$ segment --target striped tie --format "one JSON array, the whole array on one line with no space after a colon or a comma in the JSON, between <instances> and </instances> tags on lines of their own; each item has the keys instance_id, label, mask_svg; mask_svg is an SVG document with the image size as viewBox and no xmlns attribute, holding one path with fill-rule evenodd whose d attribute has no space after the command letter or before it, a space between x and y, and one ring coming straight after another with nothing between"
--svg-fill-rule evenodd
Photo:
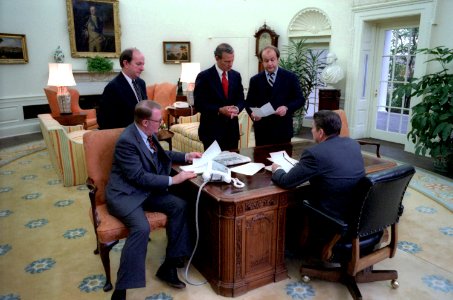
<instances>
[{"instance_id":1,"label":"striped tie","mask_svg":"<svg viewBox=\"0 0 453 300\"><path fill-rule=\"evenodd\" d=\"M153 153L157 153L157 147L154 143L152 139L152 136L148 136L148 139L147 139L151 149L153 150Z\"/></svg>"},{"instance_id":2,"label":"striped tie","mask_svg":"<svg viewBox=\"0 0 453 300\"><path fill-rule=\"evenodd\" d=\"M132 82L137 98L138 103L139 101L143 100L140 90L137 84L136 80L132 80Z\"/></svg>"},{"instance_id":3,"label":"striped tie","mask_svg":"<svg viewBox=\"0 0 453 300\"><path fill-rule=\"evenodd\" d=\"M269 73L268 77L268 81L271 87L273 87L274 81L274 73Z\"/></svg>"}]
</instances>

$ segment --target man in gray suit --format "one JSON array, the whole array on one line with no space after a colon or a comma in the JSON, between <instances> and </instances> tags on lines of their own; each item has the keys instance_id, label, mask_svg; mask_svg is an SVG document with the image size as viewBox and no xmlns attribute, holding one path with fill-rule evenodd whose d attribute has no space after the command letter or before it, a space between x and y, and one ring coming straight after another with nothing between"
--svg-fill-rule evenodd
<instances>
[{"instance_id":1,"label":"man in gray suit","mask_svg":"<svg viewBox=\"0 0 453 300\"><path fill-rule=\"evenodd\" d=\"M196 173L183 171L174 176L170 176L172 162L183 163L201 157L200 152L183 153L163 150L156 137L159 127L162 122L162 114L160 105L154 101L144 100L135 105L134 122L127 127L121 135L116 143L112 168L106 190L106 199L109 212L123 222L129 230L129 234L127 238L122 251L115 289L111 299L126 299L126 289L146 287L145 274L145 263L150 227L144 211L155 211L165 213L168 218L166 230L168 241L165 260L155 275L163 281L176 288L184 288L185 284L179 280L176 268L185 262L182 260L190 254L189 232L186 217L186 201L171 194L168 189L172 185L181 183L186 180L196 177Z\"/></svg>"},{"instance_id":2,"label":"man in gray suit","mask_svg":"<svg viewBox=\"0 0 453 300\"><path fill-rule=\"evenodd\" d=\"M340 137L341 121L339 115L332 111L322 110L314 114L313 120L312 131L313 139L316 141L317 145L305 150L302 154L299 162L287 173L276 164L272 165L273 174L272 179L276 184L284 188L293 188L307 181L310 182L312 204L322 210L330 212L337 217L346 220L350 202L353 200L352 193L354 188L360 179L365 175L364 162L358 142L348 137Z\"/></svg>"}]
</instances>

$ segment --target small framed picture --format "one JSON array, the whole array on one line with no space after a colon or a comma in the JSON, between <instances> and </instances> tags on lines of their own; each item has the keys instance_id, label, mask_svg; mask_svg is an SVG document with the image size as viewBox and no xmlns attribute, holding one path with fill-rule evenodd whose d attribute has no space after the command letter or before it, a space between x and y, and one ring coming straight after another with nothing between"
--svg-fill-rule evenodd
<instances>
[{"instance_id":1,"label":"small framed picture","mask_svg":"<svg viewBox=\"0 0 453 300\"><path fill-rule=\"evenodd\" d=\"M182 42L178 41L174 42L167 42L163 41L163 62L167 64L178 64L184 62L190 62L191 55L190 50L190 42Z\"/></svg>"},{"instance_id":2,"label":"small framed picture","mask_svg":"<svg viewBox=\"0 0 453 300\"><path fill-rule=\"evenodd\" d=\"M26 39L25 35L21 34L14 34L0 33L0 64L23 64L28 63L28 56L26 43Z\"/></svg>"}]
</instances>

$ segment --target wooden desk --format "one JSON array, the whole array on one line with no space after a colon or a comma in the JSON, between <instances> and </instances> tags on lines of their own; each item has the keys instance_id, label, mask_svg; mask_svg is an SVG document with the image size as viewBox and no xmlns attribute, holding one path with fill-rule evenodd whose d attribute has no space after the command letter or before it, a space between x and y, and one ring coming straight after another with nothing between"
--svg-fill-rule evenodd
<instances>
[{"instance_id":1,"label":"wooden desk","mask_svg":"<svg viewBox=\"0 0 453 300\"><path fill-rule=\"evenodd\" d=\"M62 125L66 126L83 125L86 130L86 113L84 112L75 112L71 114L69 114L54 116L52 117L56 120Z\"/></svg>"},{"instance_id":2,"label":"wooden desk","mask_svg":"<svg viewBox=\"0 0 453 300\"><path fill-rule=\"evenodd\" d=\"M295 194L308 186L303 186L293 190L285 190L273 184L270 171L263 170L252 176L247 176L233 173L233 176L239 178L245 185L244 189L235 188L232 184L220 183L211 183L205 186L200 198L199 207L199 220L200 238L198 248L194 260L194 265L209 282L216 293L228 297L236 297L258 287L288 278L284 259L285 247L286 211L289 202L294 202ZM240 153L249 157L255 162L269 164L268 158L270 152L284 150L294 158L299 159L303 149L313 145L313 141L302 141L291 144L240 149ZM196 199L198 189L204 181L200 176L180 185L175 192L187 199ZM368 170L375 170L387 168L396 164L381 159L366 155L364 157ZM175 171L180 169L175 165Z\"/></svg>"}]
</instances>

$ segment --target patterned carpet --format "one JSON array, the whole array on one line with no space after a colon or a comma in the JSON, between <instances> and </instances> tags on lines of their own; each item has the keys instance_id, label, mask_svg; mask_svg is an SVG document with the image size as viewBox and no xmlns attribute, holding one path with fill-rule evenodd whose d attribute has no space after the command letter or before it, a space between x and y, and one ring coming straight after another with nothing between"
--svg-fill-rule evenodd
<instances>
[{"instance_id":1,"label":"patterned carpet","mask_svg":"<svg viewBox=\"0 0 453 300\"><path fill-rule=\"evenodd\" d=\"M63 187L49 160L48 153L44 150L13 160L0 168L0 300L13 299L51 300L56 299L110 299L111 293L101 291L105 279L100 258L93 254L95 238L88 214L89 208L88 192L86 186ZM427 172L418 172L404 199L405 210L400 222L399 249L395 258L378 264L376 269L398 269L400 288L396 290L391 289L389 282L377 282L358 285L366 299L453 299L453 253L451 249L453 238L453 213L429 197L429 193L421 193L414 189L415 185L426 186L450 201L453 193L450 185L438 182L437 177ZM290 279L267 285L236 298L242 300L257 299L350 299L347 289L339 284L313 280L307 284L302 282L298 273L300 261L287 258ZM163 258L166 239L164 229L152 233L147 256L147 287L128 291L128 299L166 299L226 299L215 294L209 285L189 286L184 290L174 290L158 281L154 275ZM112 278L115 282L122 243L118 243L111 254ZM202 276L192 267L189 273L191 281L203 281Z\"/></svg>"}]
</instances>

